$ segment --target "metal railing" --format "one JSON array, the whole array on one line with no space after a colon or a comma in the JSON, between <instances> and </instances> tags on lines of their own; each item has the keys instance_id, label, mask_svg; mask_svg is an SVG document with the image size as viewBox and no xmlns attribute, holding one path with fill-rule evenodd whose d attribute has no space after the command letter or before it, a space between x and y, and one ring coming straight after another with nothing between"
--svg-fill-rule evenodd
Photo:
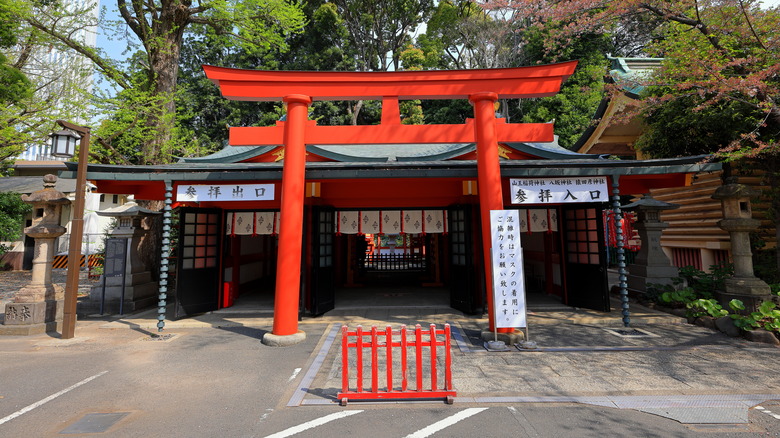
<instances>
[{"instance_id":1,"label":"metal railing","mask_svg":"<svg viewBox=\"0 0 780 438\"><path fill-rule=\"evenodd\" d=\"M362 263L362 268L373 271L424 271L427 267L426 257L421 254L368 254Z\"/></svg>"}]
</instances>

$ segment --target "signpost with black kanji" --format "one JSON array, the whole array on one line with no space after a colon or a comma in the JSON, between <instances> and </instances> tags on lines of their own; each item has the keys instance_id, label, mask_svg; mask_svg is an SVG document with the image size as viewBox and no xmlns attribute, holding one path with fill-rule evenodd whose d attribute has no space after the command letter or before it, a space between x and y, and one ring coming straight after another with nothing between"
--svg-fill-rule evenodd
<instances>
[{"instance_id":1,"label":"signpost with black kanji","mask_svg":"<svg viewBox=\"0 0 780 438\"><path fill-rule=\"evenodd\" d=\"M494 315L496 328L527 328L524 275L519 214L518 210L491 210L492 265L494 300Z\"/></svg>"},{"instance_id":2,"label":"signpost with black kanji","mask_svg":"<svg viewBox=\"0 0 780 438\"><path fill-rule=\"evenodd\" d=\"M125 292L125 283L124 279L127 266L127 252L128 238L108 238L105 242L105 248L104 267L101 303L100 313L103 314L105 302L105 297L106 279L110 277L114 278L121 277L122 290L119 305L119 313L123 315L123 304Z\"/></svg>"}]
</instances>

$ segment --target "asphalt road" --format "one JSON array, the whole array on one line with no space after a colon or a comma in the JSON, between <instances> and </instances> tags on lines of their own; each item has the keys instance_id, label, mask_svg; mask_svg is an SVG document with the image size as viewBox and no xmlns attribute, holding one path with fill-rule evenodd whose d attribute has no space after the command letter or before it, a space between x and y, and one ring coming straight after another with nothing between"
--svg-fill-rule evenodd
<instances>
[{"instance_id":1,"label":"asphalt road","mask_svg":"<svg viewBox=\"0 0 780 438\"><path fill-rule=\"evenodd\" d=\"M108 436L113 437L365 437L581 437L616 436L678 437L697 436L738 437L780 436L780 404L772 402L750 410L748 425L684 425L672 420L632 410L573 404L494 404L393 403L287 407L315 354L326 325L307 325L308 340L289 348L269 348L258 342L264 331L249 327L177 330L169 341L152 341L147 333L129 329L110 330L97 328L100 322L81 324L76 339L67 341L43 337L33 339L17 337L0 338L0 437Z\"/></svg>"}]
</instances>

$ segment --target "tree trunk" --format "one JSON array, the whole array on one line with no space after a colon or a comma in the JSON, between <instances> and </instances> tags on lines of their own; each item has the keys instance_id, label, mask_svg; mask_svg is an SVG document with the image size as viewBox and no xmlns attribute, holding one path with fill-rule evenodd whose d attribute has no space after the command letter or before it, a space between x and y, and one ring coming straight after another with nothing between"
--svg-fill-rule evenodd
<instances>
[{"instance_id":1,"label":"tree trunk","mask_svg":"<svg viewBox=\"0 0 780 438\"><path fill-rule=\"evenodd\" d=\"M156 215L145 218L143 226L147 233L139 244L139 256L146 269L151 272L154 281L159 281L159 276L161 253L162 229L162 215ZM139 206L155 211L161 211L164 206L164 202L155 200L137 200Z\"/></svg>"},{"instance_id":2,"label":"tree trunk","mask_svg":"<svg viewBox=\"0 0 780 438\"><path fill-rule=\"evenodd\" d=\"M143 164L155 164L171 162L171 156L170 149L176 117L175 96L181 48L183 39L183 33L190 19L190 14L187 8L177 1L163 1L159 19L152 23L152 33L155 37L149 44L150 75L152 93L155 99L147 117L147 127L156 127L152 138L143 145Z\"/></svg>"}]
</instances>

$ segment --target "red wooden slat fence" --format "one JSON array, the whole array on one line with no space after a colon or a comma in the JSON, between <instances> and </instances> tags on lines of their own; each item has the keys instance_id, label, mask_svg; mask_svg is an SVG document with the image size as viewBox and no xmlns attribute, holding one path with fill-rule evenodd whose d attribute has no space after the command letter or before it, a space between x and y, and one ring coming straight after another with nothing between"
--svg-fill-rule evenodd
<instances>
[{"instance_id":1,"label":"red wooden slat fence","mask_svg":"<svg viewBox=\"0 0 780 438\"><path fill-rule=\"evenodd\" d=\"M343 406L350 400L405 399L428 398L442 398L451 404L456 394L452 387L451 358L451 330L449 324L445 324L444 329L436 329L435 324L431 324L429 330L425 330L417 323L411 340L405 324L395 331L388 325L384 331L378 331L376 326L372 326L370 331L364 332L360 325L353 332L346 326L342 326L342 390L337 396ZM437 347L444 347L444 388L438 389ZM414 362L415 372L415 388L409 388L408 381L408 348L413 348L415 358ZM364 388L364 352L366 348L370 349L371 375L370 388ZM379 350L385 350L386 384L384 390L379 387ZM394 385L393 358L396 351L400 353L401 379L400 385ZM428 353L430 372L430 388L424 388L424 351ZM350 390L350 350L354 350L355 364L355 390Z\"/></svg>"}]
</instances>

